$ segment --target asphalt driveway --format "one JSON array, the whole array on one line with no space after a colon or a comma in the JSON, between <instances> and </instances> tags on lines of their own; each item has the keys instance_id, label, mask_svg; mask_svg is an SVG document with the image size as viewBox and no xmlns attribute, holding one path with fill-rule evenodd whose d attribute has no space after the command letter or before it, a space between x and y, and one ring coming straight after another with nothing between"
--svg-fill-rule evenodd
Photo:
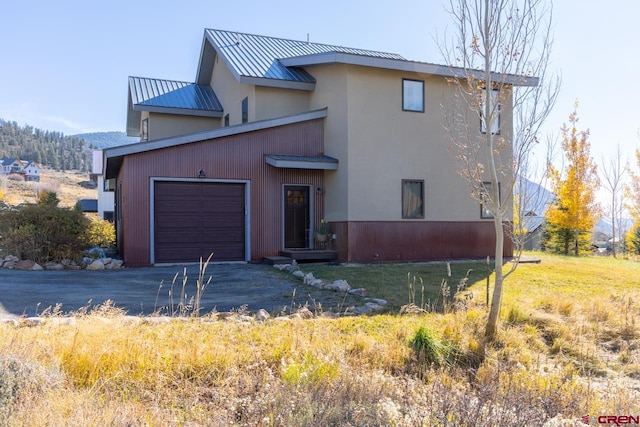
<instances>
[{"instance_id":1,"label":"asphalt driveway","mask_svg":"<svg viewBox=\"0 0 640 427\"><path fill-rule=\"evenodd\" d=\"M187 303L196 293L197 265L183 266L166 266L142 268L127 268L115 271L21 271L4 269L0 270L0 316L33 316L41 313L48 307L61 303L61 310L65 313L77 310L88 305L94 306L110 300L131 315L147 315L160 310L162 314L170 314L178 309L183 279L183 271L186 267L187 284L185 288ZM212 277L211 283L207 286L201 299L201 313L208 313L215 309L220 312L237 309L245 305L251 313L263 308L272 314L308 303L311 310L319 303L325 311L338 311L345 297L334 292L307 287L294 277L278 271L267 265L239 264L210 264L205 277Z\"/></svg>"}]
</instances>

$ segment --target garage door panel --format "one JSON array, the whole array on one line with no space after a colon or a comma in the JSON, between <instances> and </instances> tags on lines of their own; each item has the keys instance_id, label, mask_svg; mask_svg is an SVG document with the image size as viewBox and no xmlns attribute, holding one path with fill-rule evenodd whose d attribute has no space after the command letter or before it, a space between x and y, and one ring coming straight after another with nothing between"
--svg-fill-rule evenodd
<instances>
[{"instance_id":1,"label":"garage door panel","mask_svg":"<svg viewBox=\"0 0 640 427\"><path fill-rule=\"evenodd\" d=\"M197 262L201 257L205 259L213 252L215 261L228 261L245 260L245 185L232 183L180 182L156 181L154 189L154 261L158 263L167 262Z\"/></svg>"},{"instance_id":2,"label":"garage door panel","mask_svg":"<svg viewBox=\"0 0 640 427\"><path fill-rule=\"evenodd\" d=\"M200 216L195 213L188 214L175 216L161 216L157 217L154 223L157 230L161 229L169 231L172 229L188 229L192 228L197 225L201 227L204 223L204 219Z\"/></svg>"},{"instance_id":3,"label":"garage door panel","mask_svg":"<svg viewBox=\"0 0 640 427\"><path fill-rule=\"evenodd\" d=\"M156 201L154 209L159 210L166 213L176 213L176 214L193 212L202 208L202 205L199 200L180 199L176 199Z\"/></svg>"},{"instance_id":4,"label":"garage door panel","mask_svg":"<svg viewBox=\"0 0 640 427\"><path fill-rule=\"evenodd\" d=\"M157 234L156 241L156 245L160 244L163 245L172 245L174 246L179 244L184 245L184 244L193 245L193 241L199 241L202 235L195 230L179 231L181 230L168 230Z\"/></svg>"}]
</instances>

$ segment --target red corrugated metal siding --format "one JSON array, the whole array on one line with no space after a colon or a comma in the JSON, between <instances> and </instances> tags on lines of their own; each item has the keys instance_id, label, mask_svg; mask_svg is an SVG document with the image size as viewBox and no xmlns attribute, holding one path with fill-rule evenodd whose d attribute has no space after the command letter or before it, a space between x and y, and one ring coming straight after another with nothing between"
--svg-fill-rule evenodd
<instances>
[{"instance_id":1,"label":"red corrugated metal siding","mask_svg":"<svg viewBox=\"0 0 640 427\"><path fill-rule=\"evenodd\" d=\"M350 262L395 261L413 261L470 258L481 258L493 255L495 242L493 222L351 222L332 224L335 230L341 230L336 245L341 260ZM506 237L505 242L504 255L510 257L513 253L512 242Z\"/></svg>"},{"instance_id":2,"label":"red corrugated metal siding","mask_svg":"<svg viewBox=\"0 0 640 427\"><path fill-rule=\"evenodd\" d=\"M264 154L286 154L317 155L323 152L323 120L311 121L178 146L126 156L123 162L118 181L123 183L124 240L122 250L126 265L150 265L150 190L150 178L196 178L201 169L206 173L206 179L228 179L250 181L250 230L251 260L260 261L264 256L275 255L282 249L282 184L299 184L323 188L323 170L277 169L265 163ZM323 210L323 198L316 195L314 199L314 217L318 222Z\"/></svg>"}]
</instances>

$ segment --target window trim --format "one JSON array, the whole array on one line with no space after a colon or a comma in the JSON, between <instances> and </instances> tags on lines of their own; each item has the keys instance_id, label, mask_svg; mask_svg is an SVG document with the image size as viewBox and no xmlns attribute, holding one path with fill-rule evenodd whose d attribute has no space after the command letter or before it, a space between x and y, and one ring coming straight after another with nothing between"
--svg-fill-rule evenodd
<instances>
[{"instance_id":1,"label":"window trim","mask_svg":"<svg viewBox=\"0 0 640 427\"><path fill-rule=\"evenodd\" d=\"M425 180L421 179L402 179L401 184L401 195L402 199L401 210L402 219L425 219ZM415 216L406 215L405 210L405 183L419 183L421 187L421 192L420 197L421 201L420 210L419 214Z\"/></svg>"},{"instance_id":2,"label":"window trim","mask_svg":"<svg viewBox=\"0 0 640 427\"><path fill-rule=\"evenodd\" d=\"M424 80L421 80L404 78L402 80L402 111L414 112L419 113L425 113L425 84ZM405 98L405 83L407 82L420 83L422 87L421 95L421 109L410 108L406 105Z\"/></svg>"},{"instance_id":3,"label":"window trim","mask_svg":"<svg viewBox=\"0 0 640 427\"><path fill-rule=\"evenodd\" d=\"M484 202L482 200L480 203L480 218L483 219L493 219L494 215L487 211L484 206ZM492 183L490 182L483 181L483 186L486 192L488 193L491 191L491 187ZM498 182L499 203L501 203L501 186ZM480 196L484 199L484 197Z\"/></svg>"},{"instance_id":4,"label":"window trim","mask_svg":"<svg viewBox=\"0 0 640 427\"><path fill-rule=\"evenodd\" d=\"M149 121L148 117L142 120L141 127L141 136L140 134L141 141L148 141L149 139L149 132L148 134L149 127L148 123Z\"/></svg>"},{"instance_id":5,"label":"window trim","mask_svg":"<svg viewBox=\"0 0 640 427\"><path fill-rule=\"evenodd\" d=\"M246 97L242 100L241 107L241 123L248 123L248 97Z\"/></svg>"},{"instance_id":6,"label":"window trim","mask_svg":"<svg viewBox=\"0 0 640 427\"><path fill-rule=\"evenodd\" d=\"M497 89L491 89L492 96L495 92L495 98L497 105L497 112L498 110L497 120L492 124L498 129L494 132L492 129L492 135L501 135L501 104L499 101L500 95L500 91ZM482 90L479 119L480 123L480 130L482 134L486 134L487 130L485 126L485 122L483 118L484 114L484 109L486 93L486 88Z\"/></svg>"}]
</instances>

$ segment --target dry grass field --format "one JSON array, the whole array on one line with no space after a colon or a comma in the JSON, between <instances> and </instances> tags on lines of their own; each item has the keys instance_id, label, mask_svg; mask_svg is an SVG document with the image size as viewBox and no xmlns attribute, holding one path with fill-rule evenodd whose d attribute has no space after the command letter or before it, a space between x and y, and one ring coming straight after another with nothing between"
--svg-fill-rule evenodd
<instances>
[{"instance_id":1,"label":"dry grass field","mask_svg":"<svg viewBox=\"0 0 640 427\"><path fill-rule=\"evenodd\" d=\"M502 314L502 328L496 343L483 349L482 336L486 313L483 279L464 290L476 296L452 312L402 315L395 313L356 317L272 320L263 323L247 322L240 316L220 321L215 313L196 319L177 319L162 323L127 317L107 306L90 313L79 313L74 322L52 315L43 326L31 327L0 323L0 425L23 426L224 426L228 425L249 426L465 426L582 425L581 418L589 415L594 422L600 416L640 416L640 304L639 265L636 261L542 255L542 264L523 265L508 279ZM389 293L407 294L407 282L388 282ZM407 264L403 268L414 271L421 266Z\"/></svg>"},{"instance_id":2,"label":"dry grass field","mask_svg":"<svg viewBox=\"0 0 640 427\"><path fill-rule=\"evenodd\" d=\"M4 194L4 202L11 206L15 206L21 203L35 203L37 199L37 195L44 190L56 192L59 199L61 207L74 207L78 199L93 199L97 198L97 189L86 188L79 184L88 181L88 173L83 173L71 171L62 172L43 168L40 182L27 182L20 180L15 180L11 179L5 175L0 175L0 189Z\"/></svg>"}]
</instances>

